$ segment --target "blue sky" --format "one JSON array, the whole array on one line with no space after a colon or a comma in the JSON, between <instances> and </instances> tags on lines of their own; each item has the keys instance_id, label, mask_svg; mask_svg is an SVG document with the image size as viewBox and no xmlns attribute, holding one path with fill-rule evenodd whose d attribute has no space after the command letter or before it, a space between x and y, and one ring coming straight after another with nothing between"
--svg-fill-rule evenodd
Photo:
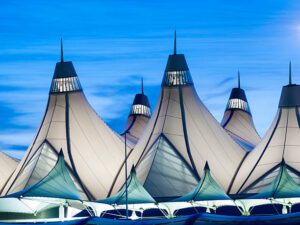
<instances>
[{"instance_id":1,"label":"blue sky","mask_svg":"<svg viewBox=\"0 0 300 225\"><path fill-rule=\"evenodd\" d=\"M162 77L168 54L172 53L174 28L177 30L178 44L178 52L185 53L199 97L220 122L231 88L237 84L236 78L237 70L241 72L242 86L246 91L256 126L261 136L265 133L274 118L282 85L287 84L288 64L292 59L294 83L300 83L300 2L296 0L255 0L247 1L227 0L193 1L159 0L146 1L142 0L102 1L96 0L48 1L36 0L20 1L0 1L0 149L20 158L32 140L42 118L44 111L55 64L59 59L59 38L64 37L65 59L73 61L88 100L101 117L116 131L122 131L134 94L140 90L140 77L144 76L145 92L149 97L153 109L157 101Z\"/></svg>"}]
</instances>

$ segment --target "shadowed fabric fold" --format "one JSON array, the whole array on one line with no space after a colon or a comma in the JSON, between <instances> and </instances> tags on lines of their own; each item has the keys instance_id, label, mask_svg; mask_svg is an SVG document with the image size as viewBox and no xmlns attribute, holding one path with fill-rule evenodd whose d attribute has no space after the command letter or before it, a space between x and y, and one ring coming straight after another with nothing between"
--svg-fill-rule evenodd
<instances>
[{"instance_id":1,"label":"shadowed fabric fold","mask_svg":"<svg viewBox=\"0 0 300 225\"><path fill-rule=\"evenodd\" d=\"M80 200L80 196L74 183L70 175L67 167L65 163L63 154L60 152L57 162L53 169L49 173L49 174L37 183L31 186L30 186L19 192L5 196L6 197L41 197L56 198L69 199Z\"/></svg>"},{"instance_id":2,"label":"shadowed fabric fold","mask_svg":"<svg viewBox=\"0 0 300 225\"><path fill-rule=\"evenodd\" d=\"M207 162L204 169L204 173L203 177L196 187L193 191L181 197L174 200L172 201L175 202L180 202L199 201L222 200L229 200L231 199L217 183L213 178L210 173L209 167Z\"/></svg>"},{"instance_id":3,"label":"shadowed fabric fold","mask_svg":"<svg viewBox=\"0 0 300 225\"><path fill-rule=\"evenodd\" d=\"M251 194L253 195L259 193L267 186L272 183L276 177L277 173L276 169L281 162L284 161L287 167L293 169L288 171L289 175L293 177L298 184L300 184L300 160L299 156L300 144L300 108L298 104L300 97L300 85L292 84L290 79L290 83L282 88L281 96L277 113L272 124L259 144L250 152L241 166L234 181L231 194Z\"/></svg>"},{"instance_id":4,"label":"shadowed fabric fold","mask_svg":"<svg viewBox=\"0 0 300 225\"><path fill-rule=\"evenodd\" d=\"M150 203L154 203L156 202L151 196L145 189L139 181L136 176L136 172L134 167L132 167L130 175L128 178L128 204L135 204ZM109 198L101 200L98 200L97 202L109 204L114 204L121 205L126 204L126 188L125 184L124 184L120 191L114 195Z\"/></svg>"},{"instance_id":5,"label":"shadowed fabric fold","mask_svg":"<svg viewBox=\"0 0 300 225\"><path fill-rule=\"evenodd\" d=\"M259 193L253 196L252 196L248 198L255 199L259 199L278 198L299 198L300 196L300 185L296 183L289 173L287 168L285 164L283 163L282 163L278 174L275 179L270 185L266 187Z\"/></svg>"},{"instance_id":6,"label":"shadowed fabric fold","mask_svg":"<svg viewBox=\"0 0 300 225\"><path fill-rule=\"evenodd\" d=\"M225 111L223 117L221 124L223 127L232 138L237 143L247 152L251 151L260 141L261 139L256 130L253 120L249 104L244 90L240 86L240 75L238 72L238 87L232 89Z\"/></svg>"}]
</instances>

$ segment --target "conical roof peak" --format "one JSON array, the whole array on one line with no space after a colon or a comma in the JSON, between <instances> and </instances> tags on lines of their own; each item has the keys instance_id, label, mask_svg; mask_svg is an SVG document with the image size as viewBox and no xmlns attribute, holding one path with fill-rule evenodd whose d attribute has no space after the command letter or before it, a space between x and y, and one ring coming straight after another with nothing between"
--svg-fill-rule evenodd
<instances>
[{"instance_id":1,"label":"conical roof peak","mask_svg":"<svg viewBox=\"0 0 300 225\"><path fill-rule=\"evenodd\" d=\"M70 61L64 61L63 44L62 40L61 38L60 61L61 62L57 62L55 68L50 92L53 93L57 93L75 91L81 91L82 89L75 69L72 62Z\"/></svg>"},{"instance_id":2,"label":"conical roof peak","mask_svg":"<svg viewBox=\"0 0 300 225\"><path fill-rule=\"evenodd\" d=\"M226 106L224 114L221 123L222 126L233 140L243 148L247 152L251 151L260 141L261 139L256 131L251 112L249 102L248 104L247 98L245 92L241 87L240 71L238 69L237 78L237 87L233 88Z\"/></svg>"},{"instance_id":3,"label":"conical roof peak","mask_svg":"<svg viewBox=\"0 0 300 225\"><path fill-rule=\"evenodd\" d=\"M137 143L147 124L151 116L151 111L150 104L148 98L144 93L143 77L142 79L141 77L141 93L136 94L132 104L130 110L125 126L125 132L121 135L124 137L126 131L126 137L132 148L136 143Z\"/></svg>"},{"instance_id":4,"label":"conical roof peak","mask_svg":"<svg viewBox=\"0 0 300 225\"><path fill-rule=\"evenodd\" d=\"M173 54L169 55L168 61L166 67L165 72L185 71L187 71L189 70L184 54L177 54L177 36L176 31L175 29L174 36L174 41Z\"/></svg>"},{"instance_id":5,"label":"conical roof peak","mask_svg":"<svg viewBox=\"0 0 300 225\"><path fill-rule=\"evenodd\" d=\"M61 62L57 62L56 65L53 77L54 79L59 78L77 77L77 74L74 67L72 62L70 61L64 62L65 61Z\"/></svg>"},{"instance_id":6,"label":"conical roof peak","mask_svg":"<svg viewBox=\"0 0 300 225\"><path fill-rule=\"evenodd\" d=\"M236 99L234 98L240 99L247 102L247 98L244 90L238 87L239 88L233 88L230 95L230 99Z\"/></svg>"},{"instance_id":7,"label":"conical roof peak","mask_svg":"<svg viewBox=\"0 0 300 225\"><path fill-rule=\"evenodd\" d=\"M236 99L234 98L240 99L246 102L247 102L247 100L245 92L241 87L240 71L238 70L237 78L238 84L236 88L233 88L229 99Z\"/></svg>"},{"instance_id":8,"label":"conical roof peak","mask_svg":"<svg viewBox=\"0 0 300 225\"><path fill-rule=\"evenodd\" d=\"M299 107L300 105L300 85L294 84L292 82L292 76L291 61L289 64L289 81L288 85L283 86L279 103L279 108L284 108Z\"/></svg>"},{"instance_id":9,"label":"conical roof peak","mask_svg":"<svg viewBox=\"0 0 300 225\"><path fill-rule=\"evenodd\" d=\"M235 109L242 110L250 114L251 115L250 107L249 106L245 92L241 87L240 82L240 73L238 70L238 83L237 87L232 89L227 105L226 110L224 111Z\"/></svg>"},{"instance_id":10,"label":"conical roof peak","mask_svg":"<svg viewBox=\"0 0 300 225\"><path fill-rule=\"evenodd\" d=\"M145 94L139 93L141 94L136 94L132 105L143 105L150 108L150 104L148 98Z\"/></svg>"},{"instance_id":11,"label":"conical roof peak","mask_svg":"<svg viewBox=\"0 0 300 225\"><path fill-rule=\"evenodd\" d=\"M283 86L279 103L279 108L300 107L300 85L293 84L289 85L291 84L284 86Z\"/></svg>"},{"instance_id":12,"label":"conical roof peak","mask_svg":"<svg viewBox=\"0 0 300 225\"><path fill-rule=\"evenodd\" d=\"M143 115L149 117L151 116L151 112L150 105L148 98L144 93L143 77L141 80L141 93L136 94L134 100L132 104L131 110L129 116L136 115Z\"/></svg>"},{"instance_id":13,"label":"conical roof peak","mask_svg":"<svg viewBox=\"0 0 300 225\"><path fill-rule=\"evenodd\" d=\"M144 87L143 76L141 79L141 93L136 94L136 96L135 97L132 105L143 105L150 108L150 106L148 98L144 93Z\"/></svg>"},{"instance_id":14,"label":"conical roof peak","mask_svg":"<svg viewBox=\"0 0 300 225\"><path fill-rule=\"evenodd\" d=\"M166 67L165 71L167 72L184 71L189 71L189 70L184 54L171 54L173 55L169 55L169 56Z\"/></svg>"},{"instance_id":15,"label":"conical roof peak","mask_svg":"<svg viewBox=\"0 0 300 225\"><path fill-rule=\"evenodd\" d=\"M57 62L56 65L53 78L61 78L72 77L76 77L77 75L77 74L74 67L72 62L70 61L64 61L63 43L63 41L61 38L60 49L60 62Z\"/></svg>"},{"instance_id":16,"label":"conical roof peak","mask_svg":"<svg viewBox=\"0 0 300 225\"><path fill-rule=\"evenodd\" d=\"M188 85L192 85L193 83L189 70L184 54L177 54L177 41L176 32L175 30L174 41L174 50L173 54L169 55L167 63L165 70L165 74L164 79L162 85L165 86L171 86Z\"/></svg>"}]
</instances>

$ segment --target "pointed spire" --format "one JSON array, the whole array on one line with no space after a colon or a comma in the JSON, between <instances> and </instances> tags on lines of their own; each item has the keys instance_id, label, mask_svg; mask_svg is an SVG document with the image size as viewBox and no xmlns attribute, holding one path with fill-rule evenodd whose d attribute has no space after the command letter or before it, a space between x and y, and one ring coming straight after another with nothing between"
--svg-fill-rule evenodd
<instances>
[{"instance_id":1,"label":"pointed spire","mask_svg":"<svg viewBox=\"0 0 300 225\"><path fill-rule=\"evenodd\" d=\"M62 148L61 148L59 152L58 156L64 158L64 154Z\"/></svg>"},{"instance_id":2,"label":"pointed spire","mask_svg":"<svg viewBox=\"0 0 300 225\"><path fill-rule=\"evenodd\" d=\"M240 71L238 69L238 88L240 88Z\"/></svg>"},{"instance_id":3,"label":"pointed spire","mask_svg":"<svg viewBox=\"0 0 300 225\"><path fill-rule=\"evenodd\" d=\"M141 93L144 94L144 88L143 81L143 77L141 77Z\"/></svg>"},{"instance_id":4,"label":"pointed spire","mask_svg":"<svg viewBox=\"0 0 300 225\"><path fill-rule=\"evenodd\" d=\"M64 61L63 56L63 41L61 37L61 62L63 62Z\"/></svg>"},{"instance_id":5,"label":"pointed spire","mask_svg":"<svg viewBox=\"0 0 300 225\"><path fill-rule=\"evenodd\" d=\"M291 66L291 62L290 60L289 67L289 85L293 84L292 83L292 75Z\"/></svg>"},{"instance_id":6,"label":"pointed spire","mask_svg":"<svg viewBox=\"0 0 300 225\"><path fill-rule=\"evenodd\" d=\"M177 53L177 42L176 31L175 29L174 36L174 55L178 54Z\"/></svg>"},{"instance_id":7,"label":"pointed spire","mask_svg":"<svg viewBox=\"0 0 300 225\"><path fill-rule=\"evenodd\" d=\"M136 166L132 165L131 172L131 174L135 174L136 172L135 167Z\"/></svg>"},{"instance_id":8,"label":"pointed spire","mask_svg":"<svg viewBox=\"0 0 300 225\"><path fill-rule=\"evenodd\" d=\"M207 160L205 164L204 170L210 170Z\"/></svg>"}]
</instances>

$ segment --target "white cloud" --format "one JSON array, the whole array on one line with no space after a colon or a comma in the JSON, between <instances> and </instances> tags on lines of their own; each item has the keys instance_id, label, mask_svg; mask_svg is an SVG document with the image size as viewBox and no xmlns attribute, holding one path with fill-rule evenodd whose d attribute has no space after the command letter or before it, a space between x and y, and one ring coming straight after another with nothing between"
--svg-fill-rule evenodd
<instances>
[{"instance_id":1,"label":"white cloud","mask_svg":"<svg viewBox=\"0 0 300 225\"><path fill-rule=\"evenodd\" d=\"M5 145L17 145L26 146L30 144L34 136L34 132L31 130L25 131L27 130L10 130L0 133L0 144Z\"/></svg>"},{"instance_id":2,"label":"white cloud","mask_svg":"<svg viewBox=\"0 0 300 225\"><path fill-rule=\"evenodd\" d=\"M131 99L132 97L131 95L124 94L120 95L115 95L103 97L94 95L90 95L88 99L92 106L102 119L106 120L107 121L119 118L122 113L123 112L127 110L129 111L128 104L128 99Z\"/></svg>"}]
</instances>

